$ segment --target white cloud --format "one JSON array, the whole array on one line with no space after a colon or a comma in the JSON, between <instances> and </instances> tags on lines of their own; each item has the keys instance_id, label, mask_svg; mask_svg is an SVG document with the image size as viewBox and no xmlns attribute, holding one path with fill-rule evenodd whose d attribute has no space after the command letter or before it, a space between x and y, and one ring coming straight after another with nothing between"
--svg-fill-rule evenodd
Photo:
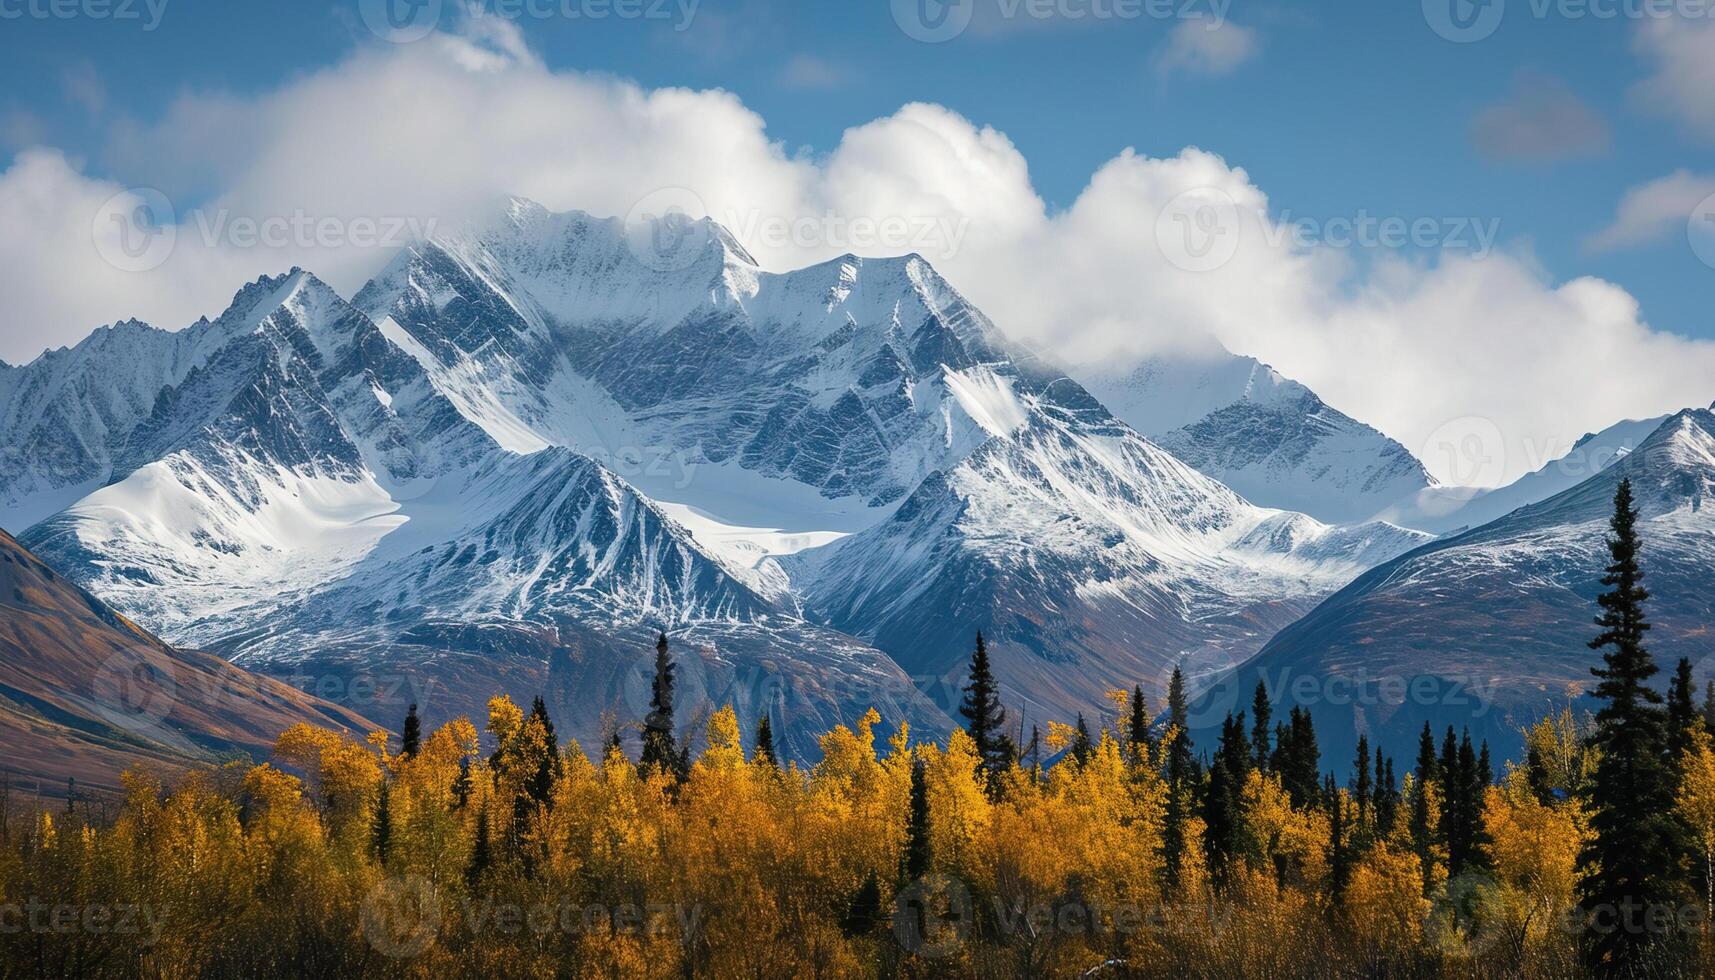
<instances>
[{"instance_id":1,"label":"white cloud","mask_svg":"<svg viewBox=\"0 0 1715 980\"><path fill-rule=\"evenodd\" d=\"M61 78L62 88L67 99L74 104L83 108L90 117L100 116L107 108L107 87L94 65L86 61L79 61L66 66L62 71Z\"/></svg>"},{"instance_id":2,"label":"white cloud","mask_svg":"<svg viewBox=\"0 0 1715 980\"><path fill-rule=\"evenodd\" d=\"M1715 19L1701 18L1656 17L1643 20L1635 37L1634 47L1653 67L1653 74L1636 87L1634 95L1646 108L1675 119L1689 132L1706 140L1715 141L1715 100L1709 96L1715 89Z\"/></svg>"},{"instance_id":3,"label":"white cloud","mask_svg":"<svg viewBox=\"0 0 1715 980\"><path fill-rule=\"evenodd\" d=\"M1688 221L1701 202L1715 194L1715 175L1702 175L1681 170L1628 190L1621 198L1613 223L1585 240L1586 249L1598 252L1634 247L1658 242L1675 235L1684 236Z\"/></svg>"},{"instance_id":4,"label":"white cloud","mask_svg":"<svg viewBox=\"0 0 1715 980\"><path fill-rule=\"evenodd\" d=\"M1209 18L1187 18L1179 21L1174 27L1164 48L1157 54L1155 63L1158 73L1164 77L1176 73L1209 77L1228 74L1255 56L1260 48L1257 32L1253 29L1226 21Z\"/></svg>"},{"instance_id":5,"label":"white cloud","mask_svg":"<svg viewBox=\"0 0 1715 980\"><path fill-rule=\"evenodd\" d=\"M508 26L491 36L370 49L257 97L187 94L156 121L116 136L112 159L125 181L182 195L185 172L218 186L201 216L408 217L449 221L503 193L520 193L550 206L618 215L661 188L688 188L742 237L762 217L896 218L961 233L875 251L922 251L1006 331L1069 360L1114 363L1130 356L1215 341L1264 359L1415 450L1449 419L1476 415L1496 421L1509 438L1509 474L1522 473L1547 440L1567 440L1615 421L1709 401L1715 390L1715 346L1650 330L1624 289L1588 278L1557 285L1524 253L1352 262L1347 250L1297 245L1269 215L1270 202L1245 171L1199 149L1156 160L1127 151L1101 167L1069 209L1051 213L1031 184L1026 159L1005 135L935 105L915 104L854 128L823 158L792 154L768 137L762 119L728 92L644 88L604 76L550 71L525 52ZM311 247L245 248L202 238L189 215L170 261L154 272L127 275L105 264L92 244L91 222L118 187L47 151L23 155L0 179L0 292L9 298L0 355L16 361L51 343L74 342L99 323L133 315L171 327L219 310L243 281L300 264L350 293L388 257L381 249ZM1231 259L1212 271L1194 274L1174 264L1172 206L1189 190L1201 201L1227 202ZM852 245L831 235L826 241L746 241L763 264L780 270L836 255Z\"/></svg>"},{"instance_id":6,"label":"white cloud","mask_svg":"<svg viewBox=\"0 0 1715 980\"><path fill-rule=\"evenodd\" d=\"M1472 145L1487 159L1498 161L1544 162L1599 153L1607 149L1610 137L1608 126L1601 116L1580 100L1562 79L1527 72L1517 75L1507 99L1482 111L1473 122L1470 134Z\"/></svg>"}]
</instances>

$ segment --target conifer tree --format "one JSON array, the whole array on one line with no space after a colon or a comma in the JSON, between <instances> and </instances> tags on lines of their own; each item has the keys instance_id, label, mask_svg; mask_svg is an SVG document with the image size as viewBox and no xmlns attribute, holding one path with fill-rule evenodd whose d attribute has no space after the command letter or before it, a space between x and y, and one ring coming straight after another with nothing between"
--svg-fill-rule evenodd
<instances>
[{"instance_id":1,"label":"conifer tree","mask_svg":"<svg viewBox=\"0 0 1715 980\"><path fill-rule=\"evenodd\" d=\"M1252 710L1253 723L1251 736L1253 765L1258 771L1268 772L1272 751L1270 740L1272 716L1272 709L1265 682L1259 680L1254 692Z\"/></svg>"},{"instance_id":2,"label":"conifer tree","mask_svg":"<svg viewBox=\"0 0 1715 980\"><path fill-rule=\"evenodd\" d=\"M407 758L414 758L419 751L421 736L421 724L418 714L418 705L414 703L409 706L407 714L403 724L401 753Z\"/></svg>"},{"instance_id":3,"label":"conifer tree","mask_svg":"<svg viewBox=\"0 0 1715 980\"><path fill-rule=\"evenodd\" d=\"M1135 685L1131 695L1129 705L1129 718L1127 728L1127 735L1133 760L1137 764L1142 764L1148 760L1152 754L1153 750L1147 704L1140 685Z\"/></svg>"},{"instance_id":4,"label":"conifer tree","mask_svg":"<svg viewBox=\"0 0 1715 980\"><path fill-rule=\"evenodd\" d=\"M1479 761L1467 731L1463 735L1457 753L1456 777L1447 778L1446 794L1451 803L1452 820L1448 832L1449 874L1454 877L1470 871L1483 871L1493 867L1488 848L1492 843L1487 832L1483 808L1488 778L1485 774L1487 747L1484 743L1484 761Z\"/></svg>"},{"instance_id":5,"label":"conifer tree","mask_svg":"<svg viewBox=\"0 0 1715 980\"><path fill-rule=\"evenodd\" d=\"M1167 800L1162 837L1163 874L1165 887L1170 892L1176 891L1180 884L1183 859L1187 842L1187 828L1192 800L1192 741L1188 731L1188 711L1182 671L1176 667L1170 679L1168 700L1170 741L1167 750Z\"/></svg>"},{"instance_id":6,"label":"conifer tree","mask_svg":"<svg viewBox=\"0 0 1715 980\"><path fill-rule=\"evenodd\" d=\"M377 802L371 825L371 850L378 864L384 869L388 862L392 838L392 817L390 799L390 780L383 778L379 785Z\"/></svg>"},{"instance_id":7,"label":"conifer tree","mask_svg":"<svg viewBox=\"0 0 1715 980\"><path fill-rule=\"evenodd\" d=\"M465 870L465 878L468 890L475 892L485 871L492 862L492 848L489 824L486 812L479 808L476 814L476 823L472 853Z\"/></svg>"},{"instance_id":8,"label":"conifer tree","mask_svg":"<svg viewBox=\"0 0 1715 980\"><path fill-rule=\"evenodd\" d=\"M1580 860L1591 871L1580 883L1581 906L1587 914L1633 906L1676 907L1684 894L1677 874L1686 836L1674 807L1675 780L1668 762L1668 722L1661 695L1648 685L1658 669L1645 644L1647 590L1643 587L1631 483L1623 479L1616 492L1607 545L1610 557L1602 583L1608 590L1598 596L1600 632L1589 646L1603 652L1603 665L1592 670L1599 682L1593 694L1605 702L1596 715L1591 745L1600 752L1589 790L1592 836ZM1583 933L1586 962L1597 970L1645 972L1651 969L1653 936L1643 931L1618 929Z\"/></svg>"},{"instance_id":9,"label":"conifer tree","mask_svg":"<svg viewBox=\"0 0 1715 980\"><path fill-rule=\"evenodd\" d=\"M473 787L471 763L469 757L462 757L460 761L459 773L455 778L452 788L454 800L454 809L458 811L464 810L468 804L471 791Z\"/></svg>"},{"instance_id":10,"label":"conifer tree","mask_svg":"<svg viewBox=\"0 0 1715 980\"><path fill-rule=\"evenodd\" d=\"M922 757L914 759L911 774L906 842L901 861L901 882L907 885L926 876L931 869L930 813L927 792L926 768Z\"/></svg>"},{"instance_id":11,"label":"conifer tree","mask_svg":"<svg viewBox=\"0 0 1715 980\"><path fill-rule=\"evenodd\" d=\"M1070 756L1079 767L1083 767L1089 762L1094 750L1090 733L1083 714L1079 712L1077 719L1074 738L1070 751Z\"/></svg>"},{"instance_id":12,"label":"conifer tree","mask_svg":"<svg viewBox=\"0 0 1715 980\"><path fill-rule=\"evenodd\" d=\"M1209 772L1209 781L1204 799L1203 814L1205 824L1204 849L1209 867L1218 887L1224 887L1228 879L1229 866L1241 849L1244 819L1242 790L1250 769L1251 749L1245 730L1243 713L1235 717L1229 713L1225 720L1216 755Z\"/></svg>"},{"instance_id":13,"label":"conifer tree","mask_svg":"<svg viewBox=\"0 0 1715 980\"><path fill-rule=\"evenodd\" d=\"M1343 907L1352 876L1354 865L1353 854L1347 838L1347 823L1344 806L1333 777L1329 774L1323 787L1329 808L1329 839L1328 846L1330 902L1332 908L1339 909Z\"/></svg>"},{"instance_id":14,"label":"conifer tree","mask_svg":"<svg viewBox=\"0 0 1715 980\"><path fill-rule=\"evenodd\" d=\"M1711 736L1715 738L1715 678L1706 681L1701 712L1702 720L1706 730Z\"/></svg>"},{"instance_id":15,"label":"conifer tree","mask_svg":"<svg viewBox=\"0 0 1715 980\"><path fill-rule=\"evenodd\" d=\"M759 719L756 731L753 756L755 761L779 769L779 763L776 753L770 717L767 713L763 713Z\"/></svg>"},{"instance_id":16,"label":"conifer tree","mask_svg":"<svg viewBox=\"0 0 1715 980\"><path fill-rule=\"evenodd\" d=\"M966 729L976 747L979 767L991 796L998 792L1002 775L1012 763L1013 749L1004 729L1006 713L1000 701L998 686L993 675L983 635L978 631L970 664L970 670L959 712L966 722Z\"/></svg>"},{"instance_id":17,"label":"conifer tree","mask_svg":"<svg viewBox=\"0 0 1715 980\"><path fill-rule=\"evenodd\" d=\"M1431 821L1429 786L1438 780L1438 769L1435 752L1435 741L1429 724L1426 720L1421 734L1411 802L1411 812L1408 823L1414 851L1418 856L1424 877L1424 889L1427 896L1430 887L1435 833Z\"/></svg>"},{"instance_id":18,"label":"conifer tree","mask_svg":"<svg viewBox=\"0 0 1715 980\"><path fill-rule=\"evenodd\" d=\"M526 777L524 789L532 802L546 806L552 806L554 785L563 773L563 762L554 728L542 698L538 695L533 701L531 717L541 723L542 741L538 749L538 762L536 770Z\"/></svg>"},{"instance_id":19,"label":"conifer tree","mask_svg":"<svg viewBox=\"0 0 1715 980\"><path fill-rule=\"evenodd\" d=\"M1280 774L1283 786L1287 791L1294 807L1302 808L1310 806L1318 797L1321 789L1320 755L1312 719L1308 710L1294 706L1289 714L1289 723L1277 736L1273 762L1273 769Z\"/></svg>"},{"instance_id":20,"label":"conifer tree","mask_svg":"<svg viewBox=\"0 0 1715 980\"><path fill-rule=\"evenodd\" d=\"M848 936L856 937L866 935L873 931L882 916L882 898L879 880L872 870L850 901L840 923L842 931Z\"/></svg>"},{"instance_id":21,"label":"conifer tree","mask_svg":"<svg viewBox=\"0 0 1715 980\"><path fill-rule=\"evenodd\" d=\"M1667 701L1667 741L1670 760L1677 765L1692 748L1695 731L1700 719L1694 700L1695 688L1691 661L1682 657L1677 663L1674 679L1670 685Z\"/></svg>"},{"instance_id":22,"label":"conifer tree","mask_svg":"<svg viewBox=\"0 0 1715 980\"><path fill-rule=\"evenodd\" d=\"M1356 807L1356 826L1360 832L1368 824L1369 808L1372 801L1373 787L1370 766L1370 756L1367 736L1360 734L1358 739L1354 764L1354 779L1351 787Z\"/></svg>"},{"instance_id":23,"label":"conifer tree","mask_svg":"<svg viewBox=\"0 0 1715 980\"><path fill-rule=\"evenodd\" d=\"M663 631L658 638L650 709L646 718L639 769L645 773L658 768L674 773L678 770L679 755L674 736L674 703L673 692L676 667L670 659L668 638Z\"/></svg>"},{"instance_id":24,"label":"conifer tree","mask_svg":"<svg viewBox=\"0 0 1715 980\"><path fill-rule=\"evenodd\" d=\"M1376 834L1378 838L1384 838L1392 834L1396 825L1400 798L1398 784L1396 778L1393 759L1389 757L1383 761L1378 748L1378 765L1382 766L1383 776L1377 780L1374 809Z\"/></svg>"}]
</instances>

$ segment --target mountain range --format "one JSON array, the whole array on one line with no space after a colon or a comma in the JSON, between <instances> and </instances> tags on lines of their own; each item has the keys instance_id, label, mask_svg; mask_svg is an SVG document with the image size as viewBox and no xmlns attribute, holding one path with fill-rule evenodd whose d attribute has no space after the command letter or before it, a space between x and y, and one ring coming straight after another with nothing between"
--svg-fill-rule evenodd
<instances>
[{"instance_id":1,"label":"mountain range","mask_svg":"<svg viewBox=\"0 0 1715 980\"><path fill-rule=\"evenodd\" d=\"M1108 688L1139 684L1158 697L1175 665L1201 686L1280 653L1376 572L1442 549L1462 510L1527 505L1569 489L1543 473L1477 499L1440 488L1406 449L1259 362L1220 351L1197 359L1156 359L1109 373L1067 369L1014 343L919 256L838 259L784 274L763 270L719 224L671 215L640 227L511 199L482 219L404 249L348 301L304 269L248 284L219 317L170 332L127 320L25 366L0 369L0 524L104 602L176 644L199 647L384 719L419 701L430 721L478 711L493 692L544 697L585 744L644 714L656 631L669 633L692 707L732 701L747 724L767 712L793 757L815 757L814 735L869 708L932 735L949 729L973 634L982 629L1016 719L1063 719L1099 707Z\"/></svg>"}]
</instances>

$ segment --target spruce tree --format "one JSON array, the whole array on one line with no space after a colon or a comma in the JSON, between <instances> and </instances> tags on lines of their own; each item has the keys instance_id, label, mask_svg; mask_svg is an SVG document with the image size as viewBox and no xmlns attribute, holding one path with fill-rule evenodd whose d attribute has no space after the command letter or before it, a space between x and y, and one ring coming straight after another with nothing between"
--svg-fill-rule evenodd
<instances>
[{"instance_id":1,"label":"spruce tree","mask_svg":"<svg viewBox=\"0 0 1715 980\"><path fill-rule=\"evenodd\" d=\"M1093 754L1093 744L1087 724L1083 715L1079 712L1076 723L1074 738L1070 751L1071 758L1081 768L1089 762Z\"/></svg>"},{"instance_id":2,"label":"spruce tree","mask_svg":"<svg viewBox=\"0 0 1715 980\"><path fill-rule=\"evenodd\" d=\"M1187 842L1187 829L1192 801L1192 741L1188 731L1188 712L1182 672L1176 667L1170 679L1168 700L1170 741L1166 753L1167 802L1162 835L1163 874L1166 891L1175 892L1180 884L1183 859Z\"/></svg>"},{"instance_id":3,"label":"spruce tree","mask_svg":"<svg viewBox=\"0 0 1715 980\"><path fill-rule=\"evenodd\" d=\"M476 825L472 852L465 870L465 878L468 890L475 893L483 874L492 862L490 830L487 815L483 810L479 809L476 814Z\"/></svg>"},{"instance_id":4,"label":"spruce tree","mask_svg":"<svg viewBox=\"0 0 1715 980\"><path fill-rule=\"evenodd\" d=\"M930 814L927 793L926 768L922 758L914 758L911 774L906 842L901 865L901 883L907 885L925 877L931 869Z\"/></svg>"},{"instance_id":5,"label":"spruce tree","mask_svg":"<svg viewBox=\"0 0 1715 980\"><path fill-rule=\"evenodd\" d=\"M463 811L468 804L473 785L471 763L468 756L460 759L459 773L455 778L452 789L454 799L453 808L457 811Z\"/></svg>"},{"instance_id":6,"label":"spruce tree","mask_svg":"<svg viewBox=\"0 0 1715 980\"><path fill-rule=\"evenodd\" d=\"M1252 715L1253 720L1251 737L1252 763L1258 771L1268 772L1272 750L1270 740L1272 716L1272 708L1265 683L1259 679L1253 696Z\"/></svg>"},{"instance_id":7,"label":"spruce tree","mask_svg":"<svg viewBox=\"0 0 1715 980\"><path fill-rule=\"evenodd\" d=\"M1006 713L1000 701L998 686L993 675L983 635L978 631L970 664L970 670L959 712L966 722L966 729L976 747L979 760L978 765L991 797L998 793L1002 775L1012 763L1012 747L1004 732Z\"/></svg>"},{"instance_id":8,"label":"spruce tree","mask_svg":"<svg viewBox=\"0 0 1715 980\"><path fill-rule=\"evenodd\" d=\"M1373 787L1370 766L1370 756L1367 736L1360 734L1358 739L1354 764L1354 776L1351 788L1356 806L1356 826L1360 833L1367 824L1369 816L1369 807L1372 801Z\"/></svg>"},{"instance_id":9,"label":"spruce tree","mask_svg":"<svg viewBox=\"0 0 1715 980\"><path fill-rule=\"evenodd\" d=\"M1686 658L1681 658L1677 664L1674 678L1670 686L1667 701L1667 732L1669 759L1676 764L1693 748L1696 728L1701 721L1694 701L1694 685L1692 663Z\"/></svg>"},{"instance_id":10,"label":"spruce tree","mask_svg":"<svg viewBox=\"0 0 1715 980\"><path fill-rule=\"evenodd\" d=\"M1706 681L1701 712L1701 717L1706 731L1715 738L1715 678Z\"/></svg>"},{"instance_id":11,"label":"spruce tree","mask_svg":"<svg viewBox=\"0 0 1715 980\"><path fill-rule=\"evenodd\" d=\"M1610 557L1602 582L1607 590L1598 596L1600 632L1589 646L1603 652L1603 666L1592 669L1599 682L1593 694L1605 702L1596 715L1590 745L1600 752L1589 790L1592 836L1580 859L1590 872L1580 883L1580 905L1587 914L1610 914L1625 908L1677 907L1686 895L1677 875L1686 837L1675 811L1675 780L1668 762L1668 722L1661 695L1648 685L1658 669L1643 640L1650 627L1644 610L1649 594L1643 586L1631 482L1623 479L1616 492L1607 546ZM1585 961L1598 971L1645 973L1653 968L1652 936L1645 931L1622 929L1584 931Z\"/></svg>"},{"instance_id":12,"label":"spruce tree","mask_svg":"<svg viewBox=\"0 0 1715 980\"><path fill-rule=\"evenodd\" d=\"M1151 757L1153 750L1147 704L1140 685L1136 685L1131 694L1129 708L1129 718L1126 732L1134 764L1142 765Z\"/></svg>"},{"instance_id":13,"label":"spruce tree","mask_svg":"<svg viewBox=\"0 0 1715 980\"><path fill-rule=\"evenodd\" d=\"M1347 823L1344 806L1333 777L1329 774L1324 785L1324 791L1329 807L1329 839L1328 848L1330 872L1329 878L1330 902L1333 909L1342 909L1352 876L1354 865L1352 849L1347 837Z\"/></svg>"},{"instance_id":14,"label":"spruce tree","mask_svg":"<svg viewBox=\"0 0 1715 980\"><path fill-rule=\"evenodd\" d=\"M669 656L669 645L667 635L662 631L657 643L650 709L645 721L639 769L646 774L655 769L677 772L679 756L674 736L674 700L673 695L675 667Z\"/></svg>"},{"instance_id":15,"label":"spruce tree","mask_svg":"<svg viewBox=\"0 0 1715 980\"><path fill-rule=\"evenodd\" d=\"M390 852L392 832L392 818L390 800L390 780L384 777L379 786L376 808L371 822L371 851L379 864L384 870L388 862Z\"/></svg>"},{"instance_id":16,"label":"spruce tree","mask_svg":"<svg viewBox=\"0 0 1715 980\"><path fill-rule=\"evenodd\" d=\"M1410 833L1414 851L1419 858L1424 880L1424 891L1427 896L1430 887L1435 833L1431 820L1429 786L1438 780L1438 769L1435 752L1435 740L1429 724L1426 720L1422 731L1416 767L1408 829Z\"/></svg>"},{"instance_id":17,"label":"spruce tree","mask_svg":"<svg viewBox=\"0 0 1715 980\"><path fill-rule=\"evenodd\" d=\"M1492 842L1487 832L1483 809L1486 790L1491 774L1487 773L1487 748L1485 742L1483 762L1478 760L1467 730L1462 737L1457 754L1457 778L1448 778L1447 792L1455 816L1448 835L1449 873L1453 878L1468 872L1489 870L1492 866L1489 849Z\"/></svg>"},{"instance_id":18,"label":"spruce tree","mask_svg":"<svg viewBox=\"0 0 1715 980\"><path fill-rule=\"evenodd\" d=\"M1279 774L1294 807L1305 808L1317 800L1321 791L1320 754L1312 720L1308 710L1296 706L1291 709L1288 725L1277 736L1273 767Z\"/></svg>"},{"instance_id":19,"label":"spruce tree","mask_svg":"<svg viewBox=\"0 0 1715 980\"><path fill-rule=\"evenodd\" d=\"M879 879L872 870L849 902L840 922L841 929L847 936L854 937L868 935L882 918L882 898Z\"/></svg>"},{"instance_id":20,"label":"spruce tree","mask_svg":"<svg viewBox=\"0 0 1715 980\"><path fill-rule=\"evenodd\" d=\"M547 806L552 806L554 786L563 773L563 760L560 754L556 733L542 698L538 695L533 701L531 717L541 723L541 743L537 748L538 760L537 769L526 777L524 788L531 802Z\"/></svg>"},{"instance_id":21,"label":"spruce tree","mask_svg":"<svg viewBox=\"0 0 1715 980\"><path fill-rule=\"evenodd\" d=\"M1243 713L1235 718L1230 712L1225 720L1204 799L1203 814L1205 824L1204 849L1208 866L1217 886L1224 888L1229 878L1230 865L1240 851L1244 830L1242 790L1250 768L1251 747L1245 731Z\"/></svg>"},{"instance_id":22,"label":"spruce tree","mask_svg":"<svg viewBox=\"0 0 1715 980\"><path fill-rule=\"evenodd\" d=\"M414 758L418 753L420 747L421 727L417 704L413 703L409 706L407 714L403 724L401 753L407 758Z\"/></svg>"},{"instance_id":23,"label":"spruce tree","mask_svg":"<svg viewBox=\"0 0 1715 980\"><path fill-rule=\"evenodd\" d=\"M756 762L765 764L778 769L779 763L776 753L770 718L765 712L760 718L757 726L754 745L753 758Z\"/></svg>"},{"instance_id":24,"label":"spruce tree","mask_svg":"<svg viewBox=\"0 0 1715 980\"><path fill-rule=\"evenodd\" d=\"M1377 780L1374 809L1376 837L1385 838L1392 834L1396 825L1400 798L1393 759L1389 757L1381 763L1384 775ZM1378 749L1378 759L1382 758Z\"/></svg>"}]
</instances>

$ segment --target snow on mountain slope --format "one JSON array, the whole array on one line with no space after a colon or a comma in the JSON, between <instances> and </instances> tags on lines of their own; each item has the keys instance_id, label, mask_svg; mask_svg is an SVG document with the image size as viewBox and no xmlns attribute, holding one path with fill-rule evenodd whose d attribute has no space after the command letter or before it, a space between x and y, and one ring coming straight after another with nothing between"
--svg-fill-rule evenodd
<instances>
[{"instance_id":1,"label":"snow on mountain slope","mask_svg":"<svg viewBox=\"0 0 1715 980\"><path fill-rule=\"evenodd\" d=\"M640 260L622 223L574 212L556 215L516 201L502 219L411 248L357 295L356 304L399 335L450 399L504 444L523 450L561 444L604 460L627 449L682 454L693 464L734 462L747 470L812 486L831 501L854 497L878 507L897 500L930 473L956 462L1008 420L969 415L967 406L982 415L982 388L1014 382L975 376L961 398L945 375L988 368L1010 380L1021 372L992 325L918 257L872 260L847 257L784 275L761 271L717 224L695 221L680 265L663 272ZM671 500L698 507L693 493Z\"/></svg>"},{"instance_id":2,"label":"snow on mountain slope","mask_svg":"<svg viewBox=\"0 0 1715 980\"><path fill-rule=\"evenodd\" d=\"M1306 513L1323 521L1349 523L1373 519L1396 501L1437 485L1405 447L1323 403L1313 392L1253 359L1222 353L1151 358L1130 369L1080 373L1087 387L1119 417L1186 462L1259 504Z\"/></svg>"},{"instance_id":3,"label":"snow on mountain slope","mask_svg":"<svg viewBox=\"0 0 1715 980\"><path fill-rule=\"evenodd\" d=\"M1112 417L1075 383L1065 380L1013 404L1024 423L987 443L950 471L925 481L887 522L834 544L783 561L813 615L875 643L915 675L954 678L968 655L961 639L980 628L988 639L1005 692L1064 717L1095 704L1113 686L1162 686L1172 665L1188 656L1232 665L1243 661L1277 630L1373 561L1386 560L1427 540L1427 535L1384 525L1336 530L1304 516L1257 508L1146 440Z\"/></svg>"},{"instance_id":4,"label":"snow on mountain slope","mask_svg":"<svg viewBox=\"0 0 1715 980\"><path fill-rule=\"evenodd\" d=\"M1628 454L1666 421L1668 415L1649 419L1621 421L1599 432L1585 435L1566 453L1504 487L1487 489L1435 486L1396 503L1383 516L1386 520L1440 534L1453 533L1486 524L1519 508L1545 499L1578 484Z\"/></svg>"},{"instance_id":5,"label":"snow on mountain slope","mask_svg":"<svg viewBox=\"0 0 1715 980\"><path fill-rule=\"evenodd\" d=\"M1235 702L1263 678L1283 700L1296 680L1313 677L1317 696L1296 702L1313 710L1325 753L1348 752L1360 732L1402 758L1409 756L1422 723L1468 725L1505 755L1519 747L1518 727L1565 702L1568 690L1588 690L1599 654L1587 648L1607 554L1604 543L1615 490L1621 478L1633 481L1650 620L1649 645L1666 677L1682 655L1702 666L1708 651L1710 622L1715 620L1715 507L1715 412L1689 409L1663 421L1647 439L1602 471L1570 488L1473 530L1432 543L1368 571L1299 621L1284 629L1217 696ZM1203 721L1214 726L1221 720L1211 712Z\"/></svg>"}]
</instances>

